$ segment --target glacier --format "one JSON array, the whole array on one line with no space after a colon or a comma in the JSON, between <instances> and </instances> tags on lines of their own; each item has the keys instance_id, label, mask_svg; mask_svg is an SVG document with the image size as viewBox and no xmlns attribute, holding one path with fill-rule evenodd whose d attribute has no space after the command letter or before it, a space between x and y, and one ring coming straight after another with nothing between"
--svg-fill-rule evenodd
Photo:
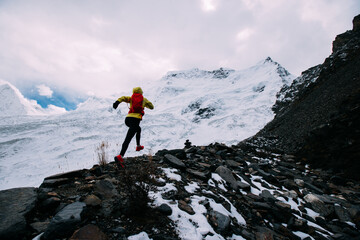
<instances>
[{"instance_id":1,"label":"glacier","mask_svg":"<svg viewBox=\"0 0 360 240\"><path fill-rule=\"evenodd\" d=\"M232 145L255 134L275 117L271 109L276 100L276 95L284 85L289 85L296 77L270 58L268 58L245 70L235 70L222 68L212 71L201 70L196 68L190 70L169 72L160 79L143 83L144 96L154 104L154 110L146 109L144 118L141 123L142 131L141 143L146 148L140 153L135 151L135 139L131 142L125 158L142 154L153 154L162 149L170 149L183 148L185 140L189 139L193 145L201 146L216 142ZM109 162L113 160L113 156L118 154L127 131L124 121L129 107L123 102L115 111L111 104L122 95L130 96L132 89L127 92L117 93L107 97L93 96L77 106L77 110L69 111L53 106L43 109L35 102L24 98L18 90L8 82L0 81L0 130L0 190L17 187L38 186L46 176L78 169L89 168L98 163L99 150L102 143L106 143L105 153Z\"/></svg>"}]
</instances>

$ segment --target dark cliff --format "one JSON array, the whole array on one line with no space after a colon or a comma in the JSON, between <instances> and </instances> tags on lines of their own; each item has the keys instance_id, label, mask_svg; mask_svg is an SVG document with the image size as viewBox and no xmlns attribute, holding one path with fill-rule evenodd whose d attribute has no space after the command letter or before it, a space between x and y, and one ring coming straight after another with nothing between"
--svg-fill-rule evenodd
<instances>
[{"instance_id":1,"label":"dark cliff","mask_svg":"<svg viewBox=\"0 0 360 240\"><path fill-rule=\"evenodd\" d=\"M360 178L355 174L360 168L360 164L358 160L360 146L359 139L359 133L360 57L360 14L353 19L353 29L337 36L333 44L333 52L323 63L304 72L299 78L295 80L292 86L282 89L278 95L283 97L272 107L277 116L269 123L254 137L250 141L261 138L270 139L268 147L274 147L288 153L294 153L315 166L327 168L332 168L336 170L342 169L347 174L351 174L351 177Z\"/></svg>"}]
</instances>

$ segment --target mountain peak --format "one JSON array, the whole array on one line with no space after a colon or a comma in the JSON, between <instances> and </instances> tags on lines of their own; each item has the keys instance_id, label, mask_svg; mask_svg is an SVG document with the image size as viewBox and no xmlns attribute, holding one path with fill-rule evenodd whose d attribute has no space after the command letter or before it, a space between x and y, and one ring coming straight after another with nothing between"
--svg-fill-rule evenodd
<instances>
[{"instance_id":1,"label":"mountain peak","mask_svg":"<svg viewBox=\"0 0 360 240\"><path fill-rule=\"evenodd\" d=\"M37 111L31 106L31 102L24 98L23 96L17 88L8 82L4 81L5 80L0 80L0 111L2 116L21 115L25 115L33 113Z\"/></svg>"},{"instance_id":2,"label":"mountain peak","mask_svg":"<svg viewBox=\"0 0 360 240\"><path fill-rule=\"evenodd\" d=\"M53 105L49 105L48 108L44 109L34 100L30 100L24 97L20 91L15 86L8 82L0 79L0 108L1 116L9 116L32 115L56 114L67 112L62 108Z\"/></svg>"},{"instance_id":3,"label":"mountain peak","mask_svg":"<svg viewBox=\"0 0 360 240\"><path fill-rule=\"evenodd\" d=\"M271 57L268 56L265 60L264 62L274 62Z\"/></svg>"}]
</instances>

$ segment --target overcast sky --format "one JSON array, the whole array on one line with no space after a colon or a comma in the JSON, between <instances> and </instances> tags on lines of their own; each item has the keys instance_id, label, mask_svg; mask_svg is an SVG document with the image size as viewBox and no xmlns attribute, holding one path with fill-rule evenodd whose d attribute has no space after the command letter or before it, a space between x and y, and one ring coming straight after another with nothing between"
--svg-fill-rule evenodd
<instances>
[{"instance_id":1,"label":"overcast sky","mask_svg":"<svg viewBox=\"0 0 360 240\"><path fill-rule=\"evenodd\" d=\"M336 35L352 29L352 18L360 12L360 0L95 0L43 0L0 0L0 79L12 82L16 87L35 85L41 94L51 96L53 88L68 89L90 94L103 95L126 90L144 81L158 80L169 71L196 68L212 70L223 67L241 70L253 65L269 56L293 74L298 75L308 68L321 63L331 54L332 43Z\"/></svg>"}]
</instances>

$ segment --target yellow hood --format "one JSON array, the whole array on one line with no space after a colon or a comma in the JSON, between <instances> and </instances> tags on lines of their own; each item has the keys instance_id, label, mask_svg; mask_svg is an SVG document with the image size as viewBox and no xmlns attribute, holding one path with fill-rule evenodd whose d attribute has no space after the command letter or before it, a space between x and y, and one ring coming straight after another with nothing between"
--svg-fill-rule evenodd
<instances>
[{"instance_id":1,"label":"yellow hood","mask_svg":"<svg viewBox=\"0 0 360 240\"><path fill-rule=\"evenodd\" d=\"M143 94L143 92L141 88L140 87L137 87L133 88L133 93L136 93Z\"/></svg>"}]
</instances>

